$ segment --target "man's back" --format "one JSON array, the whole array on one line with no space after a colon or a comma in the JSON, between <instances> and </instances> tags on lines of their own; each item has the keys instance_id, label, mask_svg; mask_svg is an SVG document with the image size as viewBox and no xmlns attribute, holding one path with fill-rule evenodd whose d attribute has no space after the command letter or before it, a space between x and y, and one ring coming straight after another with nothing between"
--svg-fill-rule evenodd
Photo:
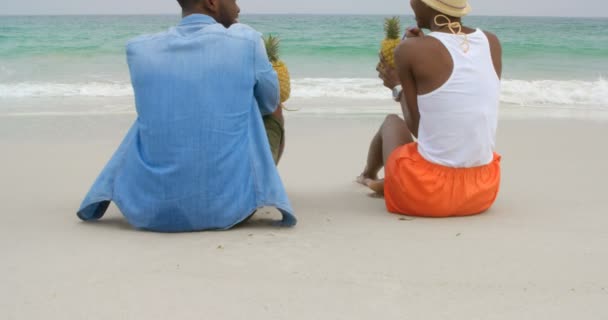
<instances>
[{"instance_id":1,"label":"man's back","mask_svg":"<svg viewBox=\"0 0 608 320\"><path fill-rule=\"evenodd\" d=\"M163 170L163 183L151 183L147 185L164 189L162 193L167 199L182 197L190 192L186 190L198 190L202 184L208 195L212 197L227 191L221 187L222 174L239 175L235 170L251 170L248 153L237 157L230 157L235 150L243 150L248 143L248 131L250 112L256 107L253 92L255 77L252 61L254 56L255 42L245 37L231 36L229 31L219 24L211 24L195 32L186 32L179 27L166 33L140 38L130 42L127 47L128 61L133 85L140 128L139 136L141 157L156 171ZM135 166L136 170L148 170L149 166ZM177 189L175 183L179 181L181 185Z\"/></svg>"},{"instance_id":2,"label":"man's back","mask_svg":"<svg viewBox=\"0 0 608 320\"><path fill-rule=\"evenodd\" d=\"M288 200L272 159L262 124L261 113L271 113L278 104L278 86L276 75L266 57L259 33L244 25L235 25L228 29L205 15L192 15L183 19L180 25L164 33L136 38L127 45L128 62L135 95L138 118L127 137L83 204L83 212L99 201L94 195L100 192L115 202L130 222L136 227L162 231L184 231L228 228L241 221L261 206L276 206L282 211L288 224L295 223Z\"/></svg>"}]
</instances>

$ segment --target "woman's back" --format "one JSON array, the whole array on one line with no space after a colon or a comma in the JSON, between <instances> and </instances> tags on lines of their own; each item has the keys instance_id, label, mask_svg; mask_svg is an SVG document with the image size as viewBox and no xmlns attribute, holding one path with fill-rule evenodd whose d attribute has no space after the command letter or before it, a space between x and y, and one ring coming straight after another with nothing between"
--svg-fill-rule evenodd
<instances>
[{"instance_id":1,"label":"woman's back","mask_svg":"<svg viewBox=\"0 0 608 320\"><path fill-rule=\"evenodd\" d=\"M420 122L418 134L418 150L428 161L449 167L473 167L485 165L492 161L496 134L500 88L500 80L493 62L490 43L484 32L479 29L465 36L439 32L434 32L428 35L441 43L438 50L448 51L452 64L452 70L446 70L445 63L442 71L447 79L436 89L430 92L418 95L418 104L420 115ZM436 79L443 76L437 72ZM435 76L431 73L428 77Z\"/></svg>"}]
</instances>

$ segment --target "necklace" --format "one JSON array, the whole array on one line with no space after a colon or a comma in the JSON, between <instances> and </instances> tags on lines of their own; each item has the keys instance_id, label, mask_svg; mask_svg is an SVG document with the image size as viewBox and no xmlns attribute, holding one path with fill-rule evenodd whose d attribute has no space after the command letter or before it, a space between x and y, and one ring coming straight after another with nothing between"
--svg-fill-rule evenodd
<instances>
[{"instance_id":1,"label":"necklace","mask_svg":"<svg viewBox=\"0 0 608 320\"><path fill-rule=\"evenodd\" d=\"M470 50L470 45L468 39L468 35L462 31L462 24L457 21L452 22L450 18L442 14L440 14L434 17L434 22L437 26L442 28L447 26L451 33L455 35L460 35L464 36L464 40L461 44L461 47L466 54ZM440 22L439 19L445 19L446 22Z\"/></svg>"}]
</instances>

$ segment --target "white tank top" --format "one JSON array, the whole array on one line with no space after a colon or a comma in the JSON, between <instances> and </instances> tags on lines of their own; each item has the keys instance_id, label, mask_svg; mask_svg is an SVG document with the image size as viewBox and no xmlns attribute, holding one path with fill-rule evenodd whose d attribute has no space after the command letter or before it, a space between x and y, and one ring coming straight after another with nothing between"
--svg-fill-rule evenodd
<instances>
[{"instance_id":1,"label":"white tank top","mask_svg":"<svg viewBox=\"0 0 608 320\"><path fill-rule=\"evenodd\" d=\"M462 46L465 36L435 32L428 35L437 39L448 49L453 61L453 71L447 82L433 92L418 96L420 119L418 138L418 151L428 161L448 167L465 168L486 165L492 161L495 147L500 89L500 80L497 75L493 64L489 42L483 31L478 29L467 36L470 47L466 54Z\"/></svg>"}]
</instances>

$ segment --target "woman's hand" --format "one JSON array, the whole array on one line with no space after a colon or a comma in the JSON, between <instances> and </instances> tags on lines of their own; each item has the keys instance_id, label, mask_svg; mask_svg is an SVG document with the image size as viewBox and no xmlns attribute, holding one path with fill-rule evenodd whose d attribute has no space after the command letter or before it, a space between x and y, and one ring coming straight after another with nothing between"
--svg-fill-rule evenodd
<instances>
[{"instance_id":1,"label":"woman's hand","mask_svg":"<svg viewBox=\"0 0 608 320\"><path fill-rule=\"evenodd\" d=\"M415 26L412 26L407 28L405 34L404 39L407 38L424 37L424 32L419 28Z\"/></svg>"},{"instance_id":2,"label":"woman's hand","mask_svg":"<svg viewBox=\"0 0 608 320\"><path fill-rule=\"evenodd\" d=\"M391 90L401 83L400 78L399 80L398 74L395 68L389 66L385 60L382 54L380 54L380 61L378 64L376 69L379 73L379 78L383 80L384 86Z\"/></svg>"}]
</instances>

